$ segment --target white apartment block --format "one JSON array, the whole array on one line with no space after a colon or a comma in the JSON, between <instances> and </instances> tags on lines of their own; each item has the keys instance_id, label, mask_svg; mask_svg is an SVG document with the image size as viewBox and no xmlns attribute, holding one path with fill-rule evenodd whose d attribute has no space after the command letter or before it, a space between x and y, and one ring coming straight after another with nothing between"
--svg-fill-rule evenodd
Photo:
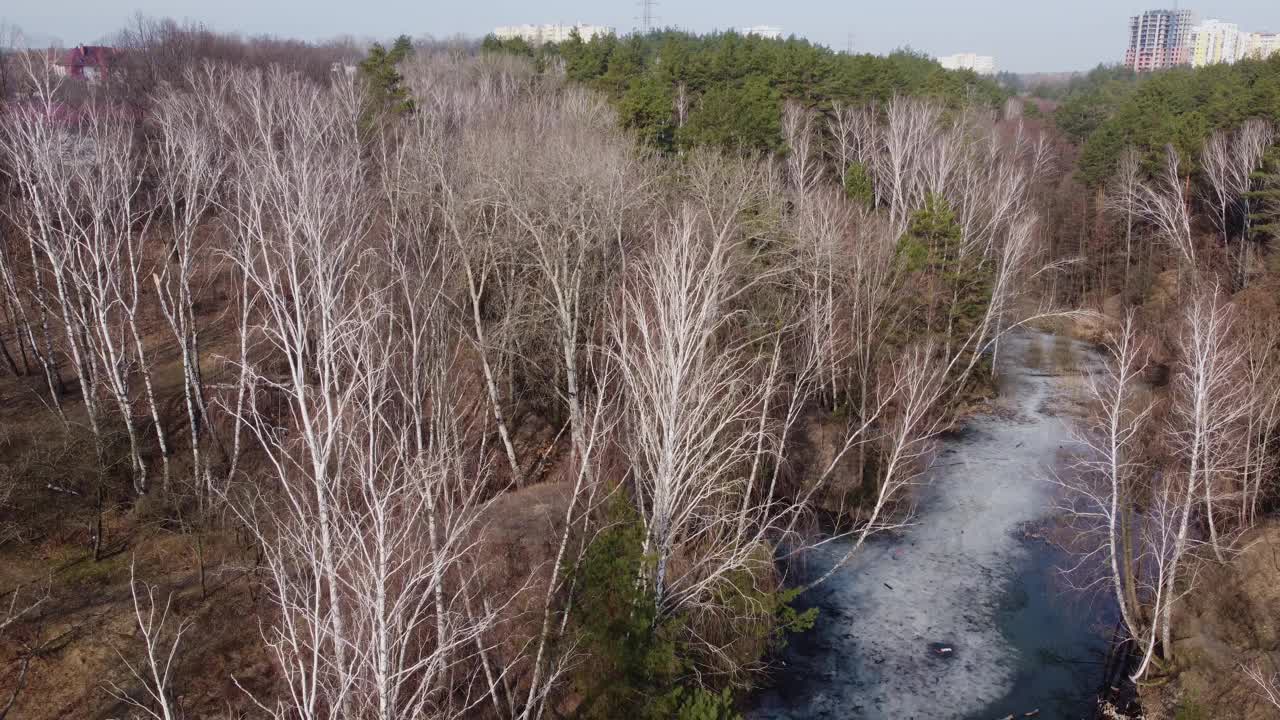
<instances>
[{"instance_id":1,"label":"white apartment block","mask_svg":"<svg viewBox=\"0 0 1280 720\"><path fill-rule=\"evenodd\" d=\"M1191 56L1191 65L1198 67L1221 63L1233 63L1243 59L1265 59L1280 51L1280 34L1270 33L1241 32L1236 24L1213 20L1208 20L1196 26L1193 32L1193 46Z\"/></svg>"},{"instance_id":2,"label":"white apartment block","mask_svg":"<svg viewBox=\"0 0 1280 720\"><path fill-rule=\"evenodd\" d=\"M783 31L781 27L765 25L756 25L747 27L738 28L737 32L744 36L756 36L768 39L781 39L783 36Z\"/></svg>"},{"instance_id":3,"label":"white apartment block","mask_svg":"<svg viewBox=\"0 0 1280 720\"><path fill-rule=\"evenodd\" d=\"M1241 34L1240 49L1240 58L1245 59L1265 59L1280 52L1280 33L1263 33L1247 32Z\"/></svg>"},{"instance_id":4,"label":"white apartment block","mask_svg":"<svg viewBox=\"0 0 1280 720\"><path fill-rule=\"evenodd\" d=\"M1242 57L1242 34L1237 24L1210 19L1195 26L1192 31L1192 41L1191 64L1195 67L1234 62Z\"/></svg>"},{"instance_id":5,"label":"white apartment block","mask_svg":"<svg viewBox=\"0 0 1280 720\"><path fill-rule=\"evenodd\" d=\"M947 56L943 56L936 58L942 67L949 70L971 70L982 75L994 75L996 71L996 63L994 57L979 55L972 53L960 53Z\"/></svg>"},{"instance_id":6,"label":"white apartment block","mask_svg":"<svg viewBox=\"0 0 1280 720\"><path fill-rule=\"evenodd\" d=\"M614 27L577 23L572 25L556 24L500 26L494 29L493 34L500 40L509 40L520 38L533 45L540 45L548 43L561 43L569 40L574 30L584 42L589 41L598 36L605 36L615 34Z\"/></svg>"}]
</instances>

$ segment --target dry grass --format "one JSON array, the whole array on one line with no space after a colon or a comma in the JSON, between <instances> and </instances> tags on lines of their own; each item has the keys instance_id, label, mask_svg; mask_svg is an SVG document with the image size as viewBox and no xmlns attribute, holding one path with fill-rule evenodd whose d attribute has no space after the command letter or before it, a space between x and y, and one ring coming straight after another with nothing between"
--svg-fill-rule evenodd
<instances>
[{"instance_id":1,"label":"dry grass","mask_svg":"<svg viewBox=\"0 0 1280 720\"><path fill-rule=\"evenodd\" d=\"M1205 720L1277 720L1280 712L1262 698L1256 685L1243 672L1242 665L1258 665L1269 675L1280 669L1280 525L1273 524L1257 529L1243 538L1243 551L1226 566L1207 565L1197 574L1198 591L1189 596L1175 621L1178 632L1179 673L1170 684L1145 692L1144 701L1153 711L1153 716L1175 717L1196 707Z\"/></svg>"},{"instance_id":2,"label":"dry grass","mask_svg":"<svg viewBox=\"0 0 1280 720\"><path fill-rule=\"evenodd\" d=\"M0 507L0 599L7 603L17 592L18 602L47 593L47 601L0 636L0 708L17 688L18 669L24 656L31 661L10 718L101 718L126 716L125 709L102 688L112 681L131 690L120 654L132 659L139 649L129 592L130 562L136 562L138 578L159 586L162 598L172 592L177 616L194 622L199 632L184 645L176 688L188 717L210 717L247 705L247 697L232 684L233 675L248 687L266 691L273 682L257 629L266 606L247 571L254 563L253 549L238 542L234 531L216 526L198 533L182 532L179 509L191 507L182 480L189 474L181 364L167 325L157 316L144 319L146 341L159 403L173 449L174 493L166 497L155 491L140 502L131 494L126 440L117 434L109 438L103 488L104 557L94 562L92 548L96 514L97 457L82 407L73 395L65 401L66 424L52 411L44 385L38 377L0 377L0 474L14 486ZM226 315L226 294L213 286L207 296L202 342L202 362L207 383L214 388L234 378L234 370L223 358L235 354L234 320ZM155 482L160 480L159 452L153 429L148 421L145 454ZM202 547L207 576L202 593L196 547ZM135 415L140 422L150 418L140 399ZM104 428L121 424L106 417ZM72 389L76 379L64 377Z\"/></svg>"}]
</instances>

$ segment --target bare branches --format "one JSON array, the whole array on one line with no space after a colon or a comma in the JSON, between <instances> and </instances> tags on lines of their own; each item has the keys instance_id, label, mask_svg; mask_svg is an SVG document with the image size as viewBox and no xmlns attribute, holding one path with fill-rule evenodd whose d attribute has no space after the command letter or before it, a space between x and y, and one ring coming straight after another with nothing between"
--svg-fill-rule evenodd
<instances>
[{"instance_id":1,"label":"bare branches","mask_svg":"<svg viewBox=\"0 0 1280 720\"><path fill-rule=\"evenodd\" d=\"M821 180L821 155L817 147L819 139L816 123L816 115L812 110L805 108L795 101L790 101L784 106L782 120L783 135L788 149L786 161L791 184L800 203L806 201Z\"/></svg>"},{"instance_id":2,"label":"bare branches","mask_svg":"<svg viewBox=\"0 0 1280 720\"><path fill-rule=\"evenodd\" d=\"M155 100L155 117L161 133L154 151L154 160L159 178L161 205L166 213L174 264L166 263L152 277L160 309L179 347L183 376L183 397L187 415L192 456L192 486L207 490L209 482L201 449L201 437L207 412L200 360L199 328L195 308L198 290L196 275L198 265L207 266L214 262L205 249L207 235L201 234L201 226L218 202L218 191L229 160L219 146L219 130L211 119L218 114L228 91L228 74L208 64L199 70L186 73L191 92L168 88Z\"/></svg>"},{"instance_id":3,"label":"bare branches","mask_svg":"<svg viewBox=\"0 0 1280 720\"><path fill-rule=\"evenodd\" d=\"M130 590L135 624L142 641L142 660L135 663L117 650L117 656L128 671L131 678L139 684L145 695L143 699L136 698L114 682L109 683L108 692L118 700L135 708L146 716L158 720L175 720L183 715L173 696L172 690L173 676L183 635L191 629L192 623L187 619L180 620L174 627L171 616L173 594L169 592L161 608L156 599L157 586L136 580L136 562L130 562Z\"/></svg>"},{"instance_id":4,"label":"bare branches","mask_svg":"<svg viewBox=\"0 0 1280 720\"><path fill-rule=\"evenodd\" d=\"M868 480L875 483L876 494L870 506L860 509L866 518L844 536L853 538L845 554L822 575L805 586L811 588L823 583L848 562L873 534L901 527L906 523L906 518L895 510L923 469L921 461L928 453L941 427L937 407L946 387L946 369L941 367L933 348L926 345L915 347L892 363L892 388L882 392L895 406L881 437L883 469L879 475Z\"/></svg>"},{"instance_id":5,"label":"bare branches","mask_svg":"<svg viewBox=\"0 0 1280 720\"><path fill-rule=\"evenodd\" d=\"M1247 678L1253 682L1258 688L1262 697L1270 704L1280 710L1280 674L1274 674L1268 677L1258 666L1250 665L1241 668Z\"/></svg>"},{"instance_id":6,"label":"bare branches","mask_svg":"<svg viewBox=\"0 0 1280 720\"><path fill-rule=\"evenodd\" d=\"M1109 338L1110 358L1103 371L1088 378L1089 393L1100 411L1080 440L1087 450L1065 485L1074 498L1065 511L1081 531L1081 539L1090 544L1084 548L1078 568L1098 561L1107 568L1103 579L1113 595L1130 639L1134 642L1141 659L1132 676L1135 680L1146 676L1157 647L1161 603L1167 601L1164 582L1170 558L1162 544L1147 542L1153 538L1139 510L1149 491L1148 469L1141 460L1144 432L1152 412L1152 401L1142 399L1141 377L1146 365L1135 317L1131 312L1118 332Z\"/></svg>"},{"instance_id":7,"label":"bare branches","mask_svg":"<svg viewBox=\"0 0 1280 720\"><path fill-rule=\"evenodd\" d=\"M1121 156L1115 173L1108 188L1105 199L1107 208L1124 217L1125 224L1124 287L1128 289L1132 256L1134 223L1138 210L1137 206L1141 167L1141 156L1135 148L1129 146Z\"/></svg>"},{"instance_id":8,"label":"bare branches","mask_svg":"<svg viewBox=\"0 0 1280 720\"><path fill-rule=\"evenodd\" d=\"M1245 437L1239 431L1240 422L1248 415L1250 400L1242 395L1243 386L1238 381L1243 357L1237 345L1231 341L1232 316L1229 308L1218 299L1218 289L1215 285L1194 297L1185 312L1180 340L1182 354L1181 371L1176 381L1173 411L1176 425L1172 430L1172 445L1183 460L1186 470L1187 494L1202 492L1211 545L1219 561L1223 560L1223 544L1218 527L1222 510L1216 507L1218 497L1232 487L1243 462Z\"/></svg>"},{"instance_id":9,"label":"bare branches","mask_svg":"<svg viewBox=\"0 0 1280 720\"><path fill-rule=\"evenodd\" d=\"M730 319L722 305L728 292L730 244L715 234L707 241L699 236L693 214L687 210L668 231L659 233L655 256L646 264L638 287L626 296L623 313L613 323L621 380L627 392L628 453L634 468L635 491L646 529L645 551L657 557L652 584L660 612L697 600L697 587L712 580L698 577L696 565L721 563L723 554L737 555L743 551L739 539L719 533L723 518L717 507L735 497L733 467L745 461L750 450L750 434L735 431L760 403L749 380L749 365L717 351L712 342ZM691 544L700 539L721 542L686 573L669 578L671 560L679 544Z\"/></svg>"},{"instance_id":10,"label":"bare branches","mask_svg":"<svg viewBox=\"0 0 1280 720\"><path fill-rule=\"evenodd\" d=\"M1197 270L1197 258L1187 194L1189 183L1180 174L1180 159L1177 151L1170 145L1166 150L1165 166L1156 179L1150 182L1139 182L1134 188L1134 196L1131 202L1138 215L1153 226L1159 238L1177 252L1183 263L1194 274Z\"/></svg>"},{"instance_id":11,"label":"bare branches","mask_svg":"<svg viewBox=\"0 0 1280 720\"><path fill-rule=\"evenodd\" d=\"M911 212L923 202L925 192L921 164L938 128L940 111L936 105L922 100L895 97L887 108L885 125L882 137L883 147L876 169L876 174L887 189L880 192L888 204L891 225L900 229L905 228Z\"/></svg>"},{"instance_id":12,"label":"bare branches","mask_svg":"<svg viewBox=\"0 0 1280 720\"><path fill-rule=\"evenodd\" d=\"M233 209L243 251L232 256L258 299L261 333L284 363L283 373L259 365L249 369L249 391L279 397L288 409L282 418L256 398L244 405L242 418L268 461L270 485L255 492L231 488L232 506L262 545L272 595L281 616L263 635L284 676L286 695L258 703L276 717L452 717L463 711L480 668L471 662L500 607L476 614L468 605L477 588L479 562L473 555L489 487L485 457L471 446L464 394L449 381L455 369L443 313L444 250L428 237L434 203L419 195L436 180L431 131L409 136L405 154L385 145L380 183L390 234L383 258L368 241L374 208L354 129L360 99L347 87L325 92L287 76L238 76L231 87L247 113L247 142L239 148ZM318 109L332 104L350 112L320 114Z\"/></svg>"},{"instance_id":13,"label":"bare branches","mask_svg":"<svg viewBox=\"0 0 1280 720\"><path fill-rule=\"evenodd\" d=\"M1201 163L1216 213L1213 220L1222 236L1223 247L1230 253L1232 245L1231 229L1238 224L1241 230L1240 242L1236 249L1235 280L1241 287L1247 284L1251 253L1248 234L1250 221L1249 193L1253 185L1252 174L1259 166L1274 137L1274 129L1270 123L1262 119L1252 119L1233 132L1222 130L1213 133L1204 145L1201 155Z\"/></svg>"}]
</instances>

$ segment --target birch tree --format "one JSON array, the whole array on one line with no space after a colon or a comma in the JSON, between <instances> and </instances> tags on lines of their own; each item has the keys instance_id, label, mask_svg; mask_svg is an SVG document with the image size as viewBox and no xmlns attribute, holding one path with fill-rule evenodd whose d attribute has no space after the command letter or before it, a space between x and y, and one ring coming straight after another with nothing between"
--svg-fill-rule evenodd
<instances>
[{"instance_id":1,"label":"birch tree","mask_svg":"<svg viewBox=\"0 0 1280 720\"><path fill-rule=\"evenodd\" d=\"M1221 234L1223 248L1230 254L1235 247L1235 283L1241 287L1246 285L1252 256L1249 232L1250 217L1249 196L1254 184L1253 173L1260 167L1264 155L1273 142L1275 129L1264 119L1252 119L1234 131L1220 130L1213 133L1205 143L1201 153L1201 163L1215 211L1213 222ZM1231 230L1237 222L1240 226L1239 242L1233 244Z\"/></svg>"},{"instance_id":2,"label":"birch tree","mask_svg":"<svg viewBox=\"0 0 1280 720\"><path fill-rule=\"evenodd\" d=\"M1219 498L1235 489L1244 458L1244 439L1239 424L1247 417L1249 400L1241 394L1244 387L1239 381L1243 358L1238 346L1230 340L1233 319L1229 308L1218 299L1216 286L1207 288L1193 298L1183 317L1184 328L1180 337L1181 371L1177 379L1173 416L1177 425L1172 429L1173 445L1185 466L1188 495L1197 490L1202 495L1204 519L1207 524L1210 546L1221 563L1226 543L1219 528L1223 512L1217 505Z\"/></svg>"},{"instance_id":3,"label":"birch tree","mask_svg":"<svg viewBox=\"0 0 1280 720\"><path fill-rule=\"evenodd\" d=\"M1122 154L1105 196L1106 207L1117 214L1123 217L1125 225L1125 240L1123 281L1125 291L1129 290L1130 269L1132 258L1134 225L1137 213L1137 192L1140 179L1141 157L1135 148L1129 147Z\"/></svg>"},{"instance_id":4,"label":"birch tree","mask_svg":"<svg viewBox=\"0 0 1280 720\"><path fill-rule=\"evenodd\" d=\"M354 131L359 101L352 88L324 92L278 69L267 78L252 73L238 77L233 89L249 114L250 134L257 142L242 149L238 230L245 233L250 254L238 259L240 270L258 293L263 315L258 329L285 364L283 378L252 371L249 383L277 391L287 400L288 417L296 437L288 439L250 404L241 422L248 422L299 525L307 529L292 548L278 550L272 570L290 576L295 556L315 557L312 575L322 594L297 596L295 587L278 582L278 602L285 609L306 608L305 618L322 617L327 627L305 627L312 650L332 652L335 678L326 698L331 712L344 713L355 680L349 661L347 626L341 609L342 579L338 572L344 550L334 532L334 496L345 484L338 443L348 431L344 412L355 402L353 384L347 382L342 356L344 342L361 325L355 310L370 292L359 272L369 209ZM319 712L318 661L294 667L300 686L293 698L300 711L310 718Z\"/></svg>"},{"instance_id":5,"label":"birch tree","mask_svg":"<svg viewBox=\"0 0 1280 720\"><path fill-rule=\"evenodd\" d=\"M280 613L263 637L282 674L286 692L276 700L254 698L273 717L457 717L482 684L470 659L499 608L476 614L465 606L478 581L477 559L472 556L487 487L482 454L467 448L468 429L449 379L452 371L435 316L440 293L435 273L411 282L412 267L431 268L420 247L406 248L407 234L392 239L391 250L404 255L379 259L369 239L371 197L355 131L361 100L350 86L323 91L277 71L268 78L242 76L235 89L254 122L279 122L279 127L259 126L249 134L265 141L245 148L236 211L250 251L240 268L259 295L260 331L285 363L281 374L254 366L243 421L263 451L272 485L259 492L234 487L227 497L263 549L269 592ZM267 412L261 394L280 397L287 412L282 418ZM392 204L408 199L384 185Z\"/></svg>"},{"instance_id":6,"label":"birch tree","mask_svg":"<svg viewBox=\"0 0 1280 720\"><path fill-rule=\"evenodd\" d=\"M1166 150L1164 166L1155 179L1138 183L1135 188L1135 196L1132 201L1138 215L1153 227L1157 236L1177 253L1182 262L1182 267L1189 270L1194 277L1197 272L1197 254L1192 230L1187 185L1180 173L1180 158L1178 152L1170 145Z\"/></svg>"},{"instance_id":7,"label":"birch tree","mask_svg":"<svg viewBox=\"0 0 1280 720\"><path fill-rule=\"evenodd\" d=\"M114 682L108 683L107 692L115 698L154 720L177 720L185 715L173 691L174 675L183 638L193 627L191 620L174 618L173 593L167 594L162 607L156 598L158 587L136 579L136 562L130 561L130 592L134 623L141 640L142 658L138 662L131 661L117 649L116 653L132 680L141 686L145 697L139 699Z\"/></svg>"},{"instance_id":8,"label":"birch tree","mask_svg":"<svg viewBox=\"0 0 1280 720\"><path fill-rule=\"evenodd\" d=\"M1075 478L1066 484L1074 499L1067 509L1068 516L1082 523L1082 531L1094 539L1076 567L1084 567L1096 560L1107 566L1104 580L1120 611L1125 630L1142 658L1132 676L1136 680L1145 676L1157 650L1159 607L1150 596L1139 597L1139 586L1150 573L1143 561L1153 559L1144 543L1143 521L1139 508L1144 503L1149 469L1143 464L1141 444L1153 410L1153 402L1142 398L1141 378L1146 364L1134 314L1128 313L1120 330L1108 339L1109 359L1102 372L1088 377L1089 396L1100 410L1080 439L1085 448L1085 458L1071 471Z\"/></svg>"},{"instance_id":9,"label":"birch tree","mask_svg":"<svg viewBox=\"0 0 1280 720\"><path fill-rule=\"evenodd\" d=\"M195 307L198 292L197 267L210 267L215 261L207 247L207 233L202 227L219 200L218 191L228 162L218 146L219 130L207 116L218 109L228 91L228 73L208 64L199 71L186 73L191 91L165 90L155 102L155 117L161 133L154 150L161 202L167 217L173 259L152 276L159 307L178 346L182 372L183 397L189 428L193 487L208 490L209 481L200 444L208 413L200 359L200 330Z\"/></svg>"}]
</instances>

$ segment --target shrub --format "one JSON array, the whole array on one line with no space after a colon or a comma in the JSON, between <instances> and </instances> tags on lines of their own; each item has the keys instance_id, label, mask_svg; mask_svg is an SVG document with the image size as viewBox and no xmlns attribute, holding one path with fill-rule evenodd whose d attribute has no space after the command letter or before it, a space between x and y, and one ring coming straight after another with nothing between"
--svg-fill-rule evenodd
<instances>
[{"instance_id":1,"label":"shrub","mask_svg":"<svg viewBox=\"0 0 1280 720\"><path fill-rule=\"evenodd\" d=\"M630 501L621 492L607 508L605 529L594 538L576 569L574 619L580 647L592 658L574 680L583 699L577 715L588 718L636 717L645 720L729 720L736 717L730 688L711 690L703 687L694 666L694 649L684 641L695 618L657 615L652 588L640 579L647 576L654 559L642 553L644 530ZM786 633L810 629L816 616L816 609L798 612L788 604L796 598L797 590L763 591L744 573L720 602L741 609L740 618L751 608L764 608L765 622L755 629L735 624L734 653L753 656L733 658L744 664L756 662L760 654L783 643Z\"/></svg>"}]
</instances>

